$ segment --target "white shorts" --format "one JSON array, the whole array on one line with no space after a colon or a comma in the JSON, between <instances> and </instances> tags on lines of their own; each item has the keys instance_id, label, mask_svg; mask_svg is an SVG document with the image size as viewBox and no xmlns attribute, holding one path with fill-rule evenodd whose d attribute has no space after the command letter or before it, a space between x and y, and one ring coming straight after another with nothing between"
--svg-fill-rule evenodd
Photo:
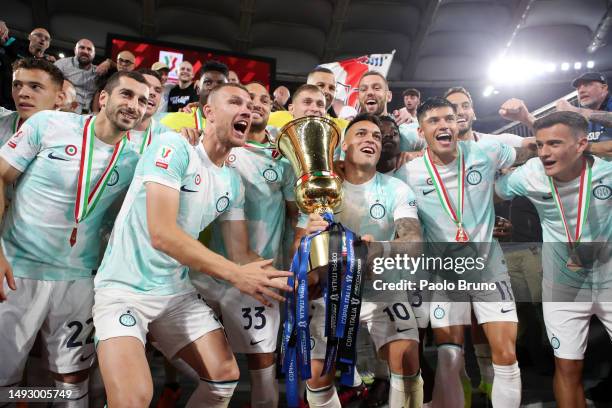
<instances>
[{"instance_id":1,"label":"white shorts","mask_svg":"<svg viewBox=\"0 0 612 408\"><path fill-rule=\"evenodd\" d=\"M377 352L386 344L396 340L412 340L419 341L419 334L416 320L409 302L385 303L364 301L361 306L360 317L360 323L366 326ZM325 307L324 302L321 298L310 302L311 316L310 326L311 344L311 359L324 359L326 350L325 323Z\"/></svg>"},{"instance_id":2,"label":"white shorts","mask_svg":"<svg viewBox=\"0 0 612 408\"><path fill-rule=\"evenodd\" d=\"M471 325L471 310L470 306L474 309L474 313L479 324L490 322L518 322L512 289L509 279L496 282L496 290L468 291L442 291L433 293L430 308L430 317L432 328L439 328L460 325Z\"/></svg>"},{"instance_id":3,"label":"white shorts","mask_svg":"<svg viewBox=\"0 0 612 408\"><path fill-rule=\"evenodd\" d=\"M91 313L93 302L93 279L85 279L66 281L47 281L27 279L16 277L17 291L12 291L5 282L2 283L5 293L8 293L8 300L0 304L0 386L17 383L21 380L24 368L30 351L40 330L42 344L42 358L49 370L56 373L65 374L81 371L90 367L95 353L93 341L94 327Z\"/></svg>"},{"instance_id":4,"label":"white shorts","mask_svg":"<svg viewBox=\"0 0 612 408\"><path fill-rule=\"evenodd\" d=\"M218 281L206 275L190 273L192 283L205 300L219 316L223 324L228 340L233 352L246 354L271 353L276 350L280 319L279 307L278 302L272 301L273 306L267 307L257 300L248 295L242 293L234 287L226 283Z\"/></svg>"},{"instance_id":5,"label":"white shorts","mask_svg":"<svg viewBox=\"0 0 612 408\"><path fill-rule=\"evenodd\" d=\"M593 315L597 316L605 327L608 334L612 339L612 302L598 301L596 296L592 296L592 292L588 290L581 291L570 288L566 291L558 286L554 288L559 297L564 291L572 297L576 296L576 301L559 302L555 301L543 301L543 314L548 337L556 357L573 360L582 360L587 347L588 336L590 321ZM552 286L548 280L543 280L543 299L549 299ZM611 299L607 295L604 299Z\"/></svg>"},{"instance_id":6,"label":"white shorts","mask_svg":"<svg viewBox=\"0 0 612 408\"><path fill-rule=\"evenodd\" d=\"M212 310L195 290L186 293L164 296L152 296L122 289L105 288L95 290L95 302L93 310L93 316L96 329L96 341L102 341L112 338L127 336L138 338L145 346L147 333L150 332L155 340L156 345L168 359L172 359L181 349L213 330L223 328Z\"/></svg>"},{"instance_id":7,"label":"white shorts","mask_svg":"<svg viewBox=\"0 0 612 408\"><path fill-rule=\"evenodd\" d=\"M430 320L430 304L431 292L427 290L420 291L418 290L416 291L408 292L408 296L410 301L412 311L414 315L419 329L423 329L428 327Z\"/></svg>"}]
</instances>

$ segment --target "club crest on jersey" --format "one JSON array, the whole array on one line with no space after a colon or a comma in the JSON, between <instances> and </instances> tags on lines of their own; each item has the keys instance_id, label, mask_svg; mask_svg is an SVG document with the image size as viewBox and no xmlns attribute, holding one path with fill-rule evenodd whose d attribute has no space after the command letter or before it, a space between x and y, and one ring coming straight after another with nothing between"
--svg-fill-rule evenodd
<instances>
[{"instance_id":1,"label":"club crest on jersey","mask_svg":"<svg viewBox=\"0 0 612 408\"><path fill-rule=\"evenodd\" d=\"M370 208L370 214L372 218L376 219L380 219L384 217L386 213L386 209L383 205L379 203L374 203Z\"/></svg>"},{"instance_id":2,"label":"club crest on jersey","mask_svg":"<svg viewBox=\"0 0 612 408\"><path fill-rule=\"evenodd\" d=\"M123 314L119 317L119 321L123 326L130 327L134 326L136 324L136 320L129 310L127 312Z\"/></svg>"},{"instance_id":3,"label":"club crest on jersey","mask_svg":"<svg viewBox=\"0 0 612 408\"><path fill-rule=\"evenodd\" d=\"M278 174L275 169L271 168L269 168L263 171L263 177L269 182L274 182L278 180Z\"/></svg>"},{"instance_id":4,"label":"club crest on jersey","mask_svg":"<svg viewBox=\"0 0 612 408\"><path fill-rule=\"evenodd\" d=\"M115 167L113 169L107 183L108 186L112 186L116 185L119 180L119 174Z\"/></svg>"},{"instance_id":5,"label":"club crest on jersey","mask_svg":"<svg viewBox=\"0 0 612 408\"><path fill-rule=\"evenodd\" d=\"M224 195L217 200L216 204L216 208L217 212L221 213L225 211L228 207L230 203L229 197L226 195Z\"/></svg>"},{"instance_id":6,"label":"club crest on jersey","mask_svg":"<svg viewBox=\"0 0 612 408\"><path fill-rule=\"evenodd\" d=\"M436 319L440 319L444 318L445 314L445 313L444 309L439 306L438 305L435 309L433 314Z\"/></svg>"},{"instance_id":7,"label":"club crest on jersey","mask_svg":"<svg viewBox=\"0 0 612 408\"><path fill-rule=\"evenodd\" d=\"M198 173L195 177L194 181L195 185L200 185L201 183L201 177Z\"/></svg>"},{"instance_id":8,"label":"club crest on jersey","mask_svg":"<svg viewBox=\"0 0 612 408\"><path fill-rule=\"evenodd\" d=\"M155 165L156 166L165 169L167 169L172 156L174 154L174 150L172 147L168 146L162 146L158 151L156 158Z\"/></svg>"},{"instance_id":9,"label":"club crest on jersey","mask_svg":"<svg viewBox=\"0 0 612 408\"><path fill-rule=\"evenodd\" d=\"M551 345L553 348L554 349L558 349L560 346L560 340L555 336L553 336L550 341Z\"/></svg>"},{"instance_id":10,"label":"club crest on jersey","mask_svg":"<svg viewBox=\"0 0 612 408\"><path fill-rule=\"evenodd\" d=\"M74 156L77 154L78 150L76 146L74 145L67 145L65 148L65 153L69 155L70 156Z\"/></svg>"},{"instance_id":11,"label":"club crest on jersey","mask_svg":"<svg viewBox=\"0 0 612 408\"><path fill-rule=\"evenodd\" d=\"M310 339L310 349L311 351L314 350L315 346L315 340L312 336Z\"/></svg>"},{"instance_id":12,"label":"club crest on jersey","mask_svg":"<svg viewBox=\"0 0 612 408\"><path fill-rule=\"evenodd\" d=\"M20 130L11 137L7 144L8 144L8 146L14 149L16 147L20 140L22 135L23 135L23 131Z\"/></svg>"},{"instance_id":13,"label":"club crest on jersey","mask_svg":"<svg viewBox=\"0 0 612 408\"><path fill-rule=\"evenodd\" d=\"M470 185L475 185L479 184L482 180L482 176L480 172L477 170L472 170L467 173L466 177L467 181Z\"/></svg>"},{"instance_id":14,"label":"club crest on jersey","mask_svg":"<svg viewBox=\"0 0 612 408\"><path fill-rule=\"evenodd\" d=\"M612 190L609 186L605 185L602 184L595 187L592 191L594 197L600 200L605 200L609 199L612 195Z\"/></svg>"}]
</instances>

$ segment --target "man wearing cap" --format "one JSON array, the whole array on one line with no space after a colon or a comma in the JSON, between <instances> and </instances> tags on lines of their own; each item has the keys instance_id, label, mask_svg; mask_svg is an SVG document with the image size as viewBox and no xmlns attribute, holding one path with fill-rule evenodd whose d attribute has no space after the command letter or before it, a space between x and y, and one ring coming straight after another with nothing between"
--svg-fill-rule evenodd
<instances>
[{"instance_id":1,"label":"man wearing cap","mask_svg":"<svg viewBox=\"0 0 612 408\"><path fill-rule=\"evenodd\" d=\"M158 61L151 66L151 70L158 72L160 75L160 80L162 85L164 89L162 94L160 103L158 108L157 113L167 112L167 108L168 98L170 90L173 86L172 84L167 84L167 81L170 69L165 63Z\"/></svg>"},{"instance_id":2,"label":"man wearing cap","mask_svg":"<svg viewBox=\"0 0 612 408\"><path fill-rule=\"evenodd\" d=\"M572 82L572 86L577 89L580 107L575 106L563 99L558 100L555 106L557 111L569 111L578 113L585 117L589 122L588 134L587 137L589 142L602 142L612 140L612 99L610 98L606 76L598 72L587 72L578 77ZM499 110L500 115L506 119L520 122L531 128L536 118L528 111L523 101L519 99L513 98L504 103Z\"/></svg>"}]
</instances>

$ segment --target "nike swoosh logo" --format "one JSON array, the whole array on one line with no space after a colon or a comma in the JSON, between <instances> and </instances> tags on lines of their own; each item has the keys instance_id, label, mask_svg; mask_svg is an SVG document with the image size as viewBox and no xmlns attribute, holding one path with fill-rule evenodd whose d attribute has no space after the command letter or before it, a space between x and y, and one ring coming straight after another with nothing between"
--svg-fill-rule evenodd
<instances>
[{"instance_id":1,"label":"nike swoosh logo","mask_svg":"<svg viewBox=\"0 0 612 408\"><path fill-rule=\"evenodd\" d=\"M507 313L512 311L516 309L512 309L504 310L502 307L501 312L502 313Z\"/></svg>"},{"instance_id":2,"label":"nike swoosh logo","mask_svg":"<svg viewBox=\"0 0 612 408\"><path fill-rule=\"evenodd\" d=\"M90 359L95 353L96 352L92 353L88 356L87 357L81 356L80 359L81 362L84 362Z\"/></svg>"},{"instance_id":3,"label":"nike swoosh logo","mask_svg":"<svg viewBox=\"0 0 612 408\"><path fill-rule=\"evenodd\" d=\"M412 330L412 328L402 329L397 328L397 330L396 328L397 333L401 333L409 330Z\"/></svg>"},{"instance_id":4,"label":"nike swoosh logo","mask_svg":"<svg viewBox=\"0 0 612 408\"><path fill-rule=\"evenodd\" d=\"M424 189L422 192L424 196L427 195L432 192L435 191L435 188L425 191Z\"/></svg>"},{"instance_id":5,"label":"nike swoosh logo","mask_svg":"<svg viewBox=\"0 0 612 408\"><path fill-rule=\"evenodd\" d=\"M199 192L196 190L191 190L187 188L187 187L183 185L184 186L181 186L180 190L184 192Z\"/></svg>"},{"instance_id":6,"label":"nike swoosh logo","mask_svg":"<svg viewBox=\"0 0 612 408\"><path fill-rule=\"evenodd\" d=\"M54 152L50 152L48 155L48 158L55 160L68 161L70 161L67 159L62 157L56 156L52 153Z\"/></svg>"},{"instance_id":7,"label":"nike swoosh logo","mask_svg":"<svg viewBox=\"0 0 612 408\"><path fill-rule=\"evenodd\" d=\"M543 195L542 198L544 200L548 200L552 199L552 194L547 194L549 195Z\"/></svg>"},{"instance_id":8,"label":"nike swoosh logo","mask_svg":"<svg viewBox=\"0 0 612 408\"><path fill-rule=\"evenodd\" d=\"M261 341L253 342L251 339L250 344L252 346L253 346L264 341L265 340L259 340Z\"/></svg>"}]
</instances>

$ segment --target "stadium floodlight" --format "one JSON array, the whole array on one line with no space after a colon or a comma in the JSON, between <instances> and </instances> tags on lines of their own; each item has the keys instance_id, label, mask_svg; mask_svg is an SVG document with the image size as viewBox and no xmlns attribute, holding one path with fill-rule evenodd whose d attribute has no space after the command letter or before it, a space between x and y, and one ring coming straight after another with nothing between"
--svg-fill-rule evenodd
<instances>
[{"instance_id":1,"label":"stadium floodlight","mask_svg":"<svg viewBox=\"0 0 612 408\"><path fill-rule=\"evenodd\" d=\"M591 60L589 60L588 62L587 60L586 66L589 70L590 69L594 68L595 64L595 62Z\"/></svg>"},{"instance_id":2,"label":"stadium floodlight","mask_svg":"<svg viewBox=\"0 0 612 408\"><path fill-rule=\"evenodd\" d=\"M484 90L483 92L483 96L485 97L489 97L494 91L495 90L493 86L491 85L487 85Z\"/></svg>"},{"instance_id":3,"label":"stadium floodlight","mask_svg":"<svg viewBox=\"0 0 612 408\"><path fill-rule=\"evenodd\" d=\"M574 69L576 70L580 70L582 67L582 63L580 62L575 62L574 65Z\"/></svg>"},{"instance_id":4,"label":"stadium floodlight","mask_svg":"<svg viewBox=\"0 0 612 408\"><path fill-rule=\"evenodd\" d=\"M556 71L556 64L552 63L547 63L546 65L545 63L545 68L546 72L548 72L552 73Z\"/></svg>"},{"instance_id":5,"label":"stadium floodlight","mask_svg":"<svg viewBox=\"0 0 612 408\"><path fill-rule=\"evenodd\" d=\"M561 65L561 69L562 71L566 71L569 70L570 64L567 62L563 62Z\"/></svg>"}]
</instances>

